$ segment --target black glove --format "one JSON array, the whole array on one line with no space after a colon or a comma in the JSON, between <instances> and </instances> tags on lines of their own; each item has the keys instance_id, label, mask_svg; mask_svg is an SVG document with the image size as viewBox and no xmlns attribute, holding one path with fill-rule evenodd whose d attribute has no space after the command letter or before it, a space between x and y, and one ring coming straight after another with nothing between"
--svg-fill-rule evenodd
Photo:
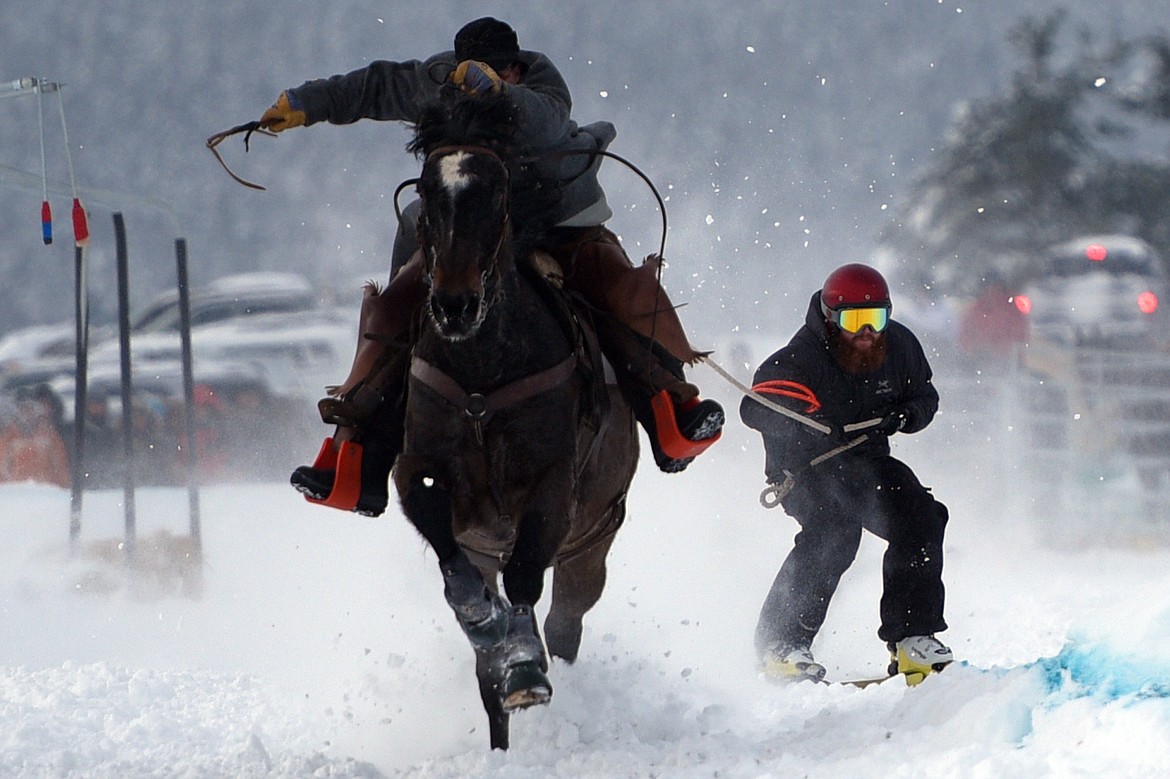
<instances>
[{"instance_id":1,"label":"black glove","mask_svg":"<svg viewBox=\"0 0 1170 779\"><path fill-rule=\"evenodd\" d=\"M882 418L881 422L871 429L873 433L888 436L900 431L906 426L909 420L909 413L904 409L895 409L888 413Z\"/></svg>"}]
</instances>

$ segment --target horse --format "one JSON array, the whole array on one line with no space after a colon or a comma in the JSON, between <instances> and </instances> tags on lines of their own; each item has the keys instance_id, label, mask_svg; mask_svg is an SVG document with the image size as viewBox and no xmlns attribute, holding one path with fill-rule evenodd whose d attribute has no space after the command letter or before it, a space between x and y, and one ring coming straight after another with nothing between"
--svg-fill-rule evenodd
<instances>
[{"instance_id":1,"label":"horse","mask_svg":"<svg viewBox=\"0 0 1170 779\"><path fill-rule=\"evenodd\" d=\"M634 416L616 387L603 382L583 317L561 316L563 294L533 267L530 250L541 219L523 216L540 198L514 147L515 116L506 100L481 96L432 105L423 112L408 148L424 160L417 188L422 207L417 229L430 287L410 365L403 450L392 474L403 512L438 556L446 599L476 655L476 673L493 749L508 749L510 713L550 701L549 655L572 663L579 655L583 616L599 601L606 581L606 557L625 516L625 501L639 456ZM549 568L553 568L551 601L541 637L535 613Z\"/></svg>"}]
</instances>

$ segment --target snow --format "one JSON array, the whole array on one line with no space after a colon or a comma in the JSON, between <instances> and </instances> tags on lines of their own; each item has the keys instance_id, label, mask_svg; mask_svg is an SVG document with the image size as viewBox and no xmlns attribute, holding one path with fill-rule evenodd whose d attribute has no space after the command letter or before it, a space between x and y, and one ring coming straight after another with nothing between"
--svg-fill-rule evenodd
<instances>
[{"instance_id":1,"label":"snow","mask_svg":"<svg viewBox=\"0 0 1170 779\"><path fill-rule=\"evenodd\" d=\"M758 676L750 644L757 611L796 528L790 518L758 506L762 455L757 439L732 421L724 440L682 475L666 476L644 467L635 479L627 522L612 551L608 591L587 619L581 657L574 666L553 661L553 702L512 717L512 750L492 753L474 679L472 653L444 602L434 557L396 510L372 520L311 505L284 484L216 485L201 490L204 567L175 567L187 528L187 491L140 488L134 497L141 576L127 578L118 546L123 537L122 490L87 493L77 553L68 553L69 492L34 484L0 485L0 615L0 776L43 777L919 777L1151 777L1170 770L1170 548L1118 544L1061 549L1045 543L1045 526L1014 509L1011 485L994 480L965 456L957 466L945 443L945 425L897 441L896 450L951 509L946 562L948 641L960 661L914 689L893 681L874 687L775 685ZM813 651L836 680L880 674L887 656L876 636L881 543L868 535L835 600Z\"/></svg>"}]
</instances>

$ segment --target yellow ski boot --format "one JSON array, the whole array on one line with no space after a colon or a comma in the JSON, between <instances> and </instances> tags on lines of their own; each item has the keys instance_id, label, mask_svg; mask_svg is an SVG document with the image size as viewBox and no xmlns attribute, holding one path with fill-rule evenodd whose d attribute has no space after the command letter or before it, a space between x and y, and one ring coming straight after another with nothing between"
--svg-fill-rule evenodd
<instances>
[{"instance_id":1,"label":"yellow ski boot","mask_svg":"<svg viewBox=\"0 0 1170 779\"><path fill-rule=\"evenodd\" d=\"M908 636L897 642L887 643L892 657L889 668L890 677L899 674L905 675L908 686L914 686L920 683L931 673L940 672L953 661L953 652L933 635Z\"/></svg>"}]
</instances>

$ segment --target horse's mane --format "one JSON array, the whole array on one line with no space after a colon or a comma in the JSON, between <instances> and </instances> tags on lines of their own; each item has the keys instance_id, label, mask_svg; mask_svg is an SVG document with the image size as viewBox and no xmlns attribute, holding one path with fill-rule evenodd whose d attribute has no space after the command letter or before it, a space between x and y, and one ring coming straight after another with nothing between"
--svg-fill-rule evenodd
<instances>
[{"instance_id":1,"label":"horse's mane","mask_svg":"<svg viewBox=\"0 0 1170 779\"><path fill-rule=\"evenodd\" d=\"M510 212L513 228L513 240L519 253L531 248L554 222L560 193L555 181L536 173L539 167L519 144L518 113L513 103L505 96L472 96L448 92L439 100L428 103L422 109L406 150L423 159L435 149L450 145L487 147L499 156L510 173Z\"/></svg>"},{"instance_id":2,"label":"horse's mane","mask_svg":"<svg viewBox=\"0 0 1170 779\"><path fill-rule=\"evenodd\" d=\"M504 158L511 156L515 147L518 123L516 109L510 101L500 96L466 96L459 93L444 93L443 97L424 105L414 126L414 134L407 146L408 151L422 158L435 149L447 145L485 146Z\"/></svg>"}]
</instances>

